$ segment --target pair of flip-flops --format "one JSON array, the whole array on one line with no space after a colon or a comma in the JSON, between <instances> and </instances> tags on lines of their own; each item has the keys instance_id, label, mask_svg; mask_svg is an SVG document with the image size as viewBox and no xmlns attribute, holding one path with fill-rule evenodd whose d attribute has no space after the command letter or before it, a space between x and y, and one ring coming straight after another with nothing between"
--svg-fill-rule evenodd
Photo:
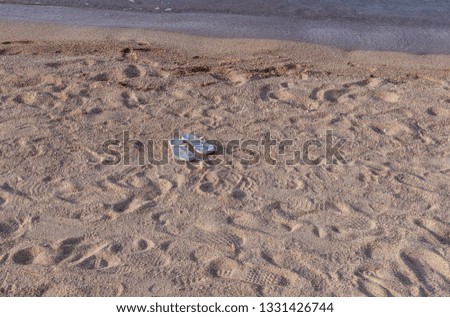
<instances>
[{"instance_id":1,"label":"pair of flip-flops","mask_svg":"<svg viewBox=\"0 0 450 317\"><path fill-rule=\"evenodd\" d=\"M202 155L207 155L216 152L217 148L216 146L205 141L204 138L198 136L194 134L184 134L179 138L172 138L169 140L169 144L172 150L172 152L175 158L181 161L191 161L196 160L195 153ZM190 151L189 145L193 148L194 152Z\"/></svg>"}]
</instances>

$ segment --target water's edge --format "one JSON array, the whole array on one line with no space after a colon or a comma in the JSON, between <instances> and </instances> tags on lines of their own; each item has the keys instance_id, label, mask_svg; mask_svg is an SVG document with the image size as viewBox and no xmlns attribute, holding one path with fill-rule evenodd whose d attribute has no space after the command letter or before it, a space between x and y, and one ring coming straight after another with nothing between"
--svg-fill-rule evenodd
<instances>
[{"instance_id":1,"label":"water's edge","mask_svg":"<svg viewBox=\"0 0 450 317\"><path fill-rule=\"evenodd\" d=\"M448 25L409 24L399 22L356 19L306 19L301 17L259 16L253 16L234 14L212 13L161 13L117 11L48 6L41 6L6 4L0 4L0 21L14 21L59 24L79 26L141 28L163 31L186 33L194 35L229 38L248 38L290 40L329 45L348 50L398 51L419 54L450 54L450 34Z\"/></svg>"}]
</instances>

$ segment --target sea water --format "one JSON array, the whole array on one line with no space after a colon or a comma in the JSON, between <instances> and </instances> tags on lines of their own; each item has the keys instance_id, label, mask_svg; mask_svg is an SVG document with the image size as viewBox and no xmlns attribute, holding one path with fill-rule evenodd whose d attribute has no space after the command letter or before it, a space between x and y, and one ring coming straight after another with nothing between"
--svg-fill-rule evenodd
<instances>
[{"instance_id":1,"label":"sea water","mask_svg":"<svg viewBox=\"0 0 450 317\"><path fill-rule=\"evenodd\" d=\"M303 41L336 46L345 49L353 50L358 49L400 51L415 53L450 53L450 0L263 0L97 0L0 0L0 20L13 20L111 27L134 27L219 37L266 38Z\"/></svg>"}]
</instances>

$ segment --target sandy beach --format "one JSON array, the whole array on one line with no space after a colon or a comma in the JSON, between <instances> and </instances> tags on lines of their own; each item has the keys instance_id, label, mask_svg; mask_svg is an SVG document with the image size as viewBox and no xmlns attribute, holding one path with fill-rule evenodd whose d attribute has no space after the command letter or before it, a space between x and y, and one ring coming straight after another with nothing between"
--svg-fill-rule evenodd
<instances>
[{"instance_id":1,"label":"sandy beach","mask_svg":"<svg viewBox=\"0 0 450 317\"><path fill-rule=\"evenodd\" d=\"M450 296L450 143L450 55L416 55L394 52L346 51L331 47L287 41L242 39L220 39L145 30L77 27L11 22L0 22L0 265L0 296ZM177 130L197 133L214 140L262 140L268 131L278 141L289 139L300 145L307 140L323 140L327 130L333 132L333 140L347 139L341 150L347 163L286 165L287 155L272 147L275 166L262 161L249 166L241 162L249 153L235 149L232 164L209 165L202 161L180 166L171 160L164 165L139 165L136 148L131 147L131 164L110 166L101 145L108 140L122 140L126 130L132 139L155 140L157 154L164 150L163 142Z\"/></svg>"}]
</instances>

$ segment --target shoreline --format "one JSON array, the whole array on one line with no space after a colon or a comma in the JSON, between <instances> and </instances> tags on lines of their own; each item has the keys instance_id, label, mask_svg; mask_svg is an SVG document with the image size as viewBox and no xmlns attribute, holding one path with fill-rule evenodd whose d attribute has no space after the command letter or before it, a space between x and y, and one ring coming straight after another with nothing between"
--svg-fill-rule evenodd
<instances>
[{"instance_id":1,"label":"shoreline","mask_svg":"<svg viewBox=\"0 0 450 317\"><path fill-rule=\"evenodd\" d=\"M446 25L403 25L380 21L367 22L356 20L313 20L291 17L266 17L229 14L193 13L150 13L119 11L98 10L62 7L0 4L0 20L4 22L20 22L52 24L79 27L103 27L137 29L181 33L214 38L269 39L302 42L320 45L327 45L346 50L395 51L416 54L450 54L450 34ZM417 43L417 38L421 39L421 43Z\"/></svg>"},{"instance_id":2,"label":"shoreline","mask_svg":"<svg viewBox=\"0 0 450 317\"><path fill-rule=\"evenodd\" d=\"M347 51L331 46L294 41L266 39L219 38L200 36L181 33L132 28L94 27L87 27L37 23L16 22L0 22L0 28L5 31L0 34L0 43L3 48L9 47L4 43L19 44L24 41L39 46L48 44L65 46L70 44L87 46L108 45L132 45L143 43L165 50L171 53L194 56L200 55L209 58L241 58L246 55L250 59L256 56L264 56L268 55L289 60L301 60L307 63L313 63L323 69L336 69L340 72L344 69L349 70L349 75L358 68L364 73L371 69L376 72L390 73L396 76L400 73L407 77L412 72L421 73L439 72L442 77L450 68L450 55L444 54L435 54L419 55L402 52L380 51L367 51L363 50Z\"/></svg>"},{"instance_id":3,"label":"shoreline","mask_svg":"<svg viewBox=\"0 0 450 317\"><path fill-rule=\"evenodd\" d=\"M112 27L76 26L32 22L10 21L0 21L0 27L3 31L0 35L0 44L20 42L20 41L66 43L83 43L87 44L97 42L125 43L130 42L138 43L142 42L171 51L194 55L200 54L207 57L222 57L249 55L266 54L270 51L270 55L301 60L302 59L306 62L320 63L328 67L342 67L350 62L356 64L360 63L369 67L377 67L388 68L392 66L418 71L423 70L441 70L450 69L450 54L414 54L405 52L389 51L345 50L329 45L325 45L296 41L270 39L209 37L182 33L134 28Z\"/></svg>"}]
</instances>

